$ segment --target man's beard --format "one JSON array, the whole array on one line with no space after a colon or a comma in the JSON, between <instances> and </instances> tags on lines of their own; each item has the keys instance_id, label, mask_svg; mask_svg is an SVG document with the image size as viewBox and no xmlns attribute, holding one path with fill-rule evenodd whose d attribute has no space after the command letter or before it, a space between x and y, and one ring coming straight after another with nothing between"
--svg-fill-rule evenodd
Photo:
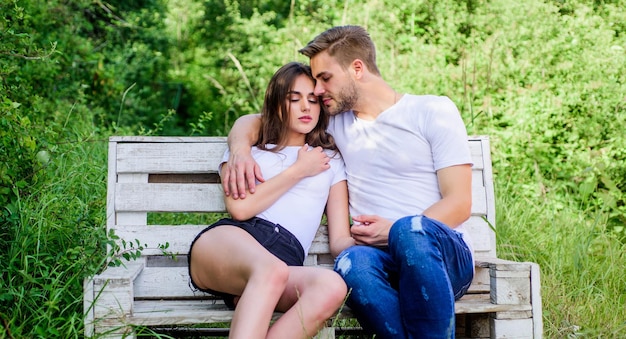
<instances>
[{"instance_id":1,"label":"man's beard","mask_svg":"<svg viewBox=\"0 0 626 339\"><path fill-rule=\"evenodd\" d=\"M329 110L330 115L335 115L352 110L356 104L359 97L356 86L352 81L349 86L340 92L336 98L336 107L332 108L332 106Z\"/></svg>"}]
</instances>

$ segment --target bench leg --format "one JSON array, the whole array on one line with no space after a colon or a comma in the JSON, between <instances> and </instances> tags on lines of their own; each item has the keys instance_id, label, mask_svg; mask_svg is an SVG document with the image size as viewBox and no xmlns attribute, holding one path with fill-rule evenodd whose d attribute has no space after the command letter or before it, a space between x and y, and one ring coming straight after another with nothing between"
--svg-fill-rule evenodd
<instances>
[{"instance_id":1,"label":"bench leg","mask_svg":"<svg viewBox=\"0 0 626 339\"><path fill-rule=\"evenodd\" d=\"M519 338L540 339L542 334L541 303L538 266L532 263L518 263L501 260L490 264L490 282L491 286L490 293L491 301L495 304L529 306L529 311L503 312L497 312L490 318L491 338Z\"/></svg>"},{"instance_id":2,"label":"bench leg","mask_svg":"<svg viewBox=\"0 0 626 339\"><path fill-rule=\"evenodd\" d=\"M118 338L135 338L136 334L129 321L132 314L134 299L134 291L133 284L135 279L145 266L145 259L139 259L118 267L109 267L102 273L84 281L85 337L105 338L109 339Z\"/></svg>"},{"instance_id":3,"label":"bench leg","mask_svg":"<svg viewBox=\"0 0 626 339\"><path fill-rule=\"evenodd\" d=\"M84 290L84 313L85 338L104 338L108 339L127 338L136 338L131 328L129 328L122 325L110 326L105 326L104 322L109 322L112 320L106 319L96 319L96 308L101 309L101 304L98 303L100 295L94 294L94 279L85 279L83 284Z\"/></svg>"},{"instance_id":4,"label":"bench leg","mask_svg":"<svg viewBox=\"0 0 626 339\"><path fill-rule=\"evenodd\" d=\"M133 300L132 285L130 281L122 279L114 281L103 279L94 279L92 287L94 294L92 308L93 316L89 331L98 339L102 338L111 339L125 338L134 339L136 336L131 326L125 321L131 314ZM90 335L86 330L86 336Z\"/></svg>"},{"instance_id":5,"label":"bench leg","mask_svg":"<svg viewBox=\"0 0 626 339\"><path fill-rule=\"evenodd\" d=\"M540 290L541 286L540 281L540 268L538 264L531 264L531 294L533 309L532 313L533 321L534 335L534 339L542 339L543 337L542 300Z\"/></svg>"},{"instance_id":6,"label":"bench leg","mask_svg":"<svg viewBox=\"0 0 626 339\"><path fill-rule=\"evenodd\" d=\"M530 339L534 339L533 320L529 311L527 312L501 312L497 313L490 319L491 334L491 338L507 338Z\"/></svg>"}]
</instances>

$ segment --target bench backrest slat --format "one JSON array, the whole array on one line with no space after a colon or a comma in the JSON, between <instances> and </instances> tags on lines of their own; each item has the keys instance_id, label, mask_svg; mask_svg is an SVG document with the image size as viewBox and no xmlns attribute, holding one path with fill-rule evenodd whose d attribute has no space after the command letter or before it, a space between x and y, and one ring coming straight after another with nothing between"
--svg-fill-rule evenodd
<instances>
[{"instance_id":1,"label":"bench backrest slat","mask_svg":"<svg viewBox=\"0 0 626 339\"><path fill-rule=\"evenodd\" d=\"M175 184L159 183L155 184L149 183L121 183L115 188L118 193L115 200L117 211L132 212L224 212L225 208L222 196L223 192L219 184Z\"/></svg>"},{"instance_id":2,"label":"bench backrest slat","mask_svg":"<svg viewBox=\"0 0 626 339\"><path fill-rule=\"evenodd\" d=\"M222 159L223 154L226 147L225 143L210 143L211 147L207 147L207 143L137 143L128 144L119 143L117 150L117 173L200 173L215 172ZM171 160L176 158L176 162Z\"/></svg>"}]
</instances>

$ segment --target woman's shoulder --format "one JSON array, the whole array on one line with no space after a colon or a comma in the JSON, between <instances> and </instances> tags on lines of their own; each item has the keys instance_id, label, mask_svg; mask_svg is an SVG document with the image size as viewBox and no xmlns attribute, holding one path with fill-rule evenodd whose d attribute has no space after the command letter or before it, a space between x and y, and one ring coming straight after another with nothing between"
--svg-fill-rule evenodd
<instances>
[{"instance_id":1,"label":"woman's shoulder","mask_svg":"<svg viewBox=\"0 0 626 339\"><path fill-rule=\"evenodd\" d=\"M331 165L336 165L334 166L340 165L342 168L344 165L344 161L342 157L340 152L338 150L334 150L324 149L325 153L329 156Z\"/></svg>"}]
</instances>

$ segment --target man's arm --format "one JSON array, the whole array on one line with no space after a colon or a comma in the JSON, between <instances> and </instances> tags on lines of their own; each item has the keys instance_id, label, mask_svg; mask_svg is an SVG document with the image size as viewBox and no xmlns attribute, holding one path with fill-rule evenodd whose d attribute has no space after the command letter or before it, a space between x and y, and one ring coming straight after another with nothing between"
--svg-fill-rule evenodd
<instances>
[{"instance_id":1,"label":"man's arm","mask_svg":"<svg viewBox=\"0 0 626 339\"><path fill-rule=\"evenodd\" d=\"M430 218L435 219L453 228L457 227L469 218L471 214L472 195L471 180L472 182L471 165L467 164L448 167L441 169L437 172L438 181L442 198L423 212L424 215Z\"/></svg>"},{"instance_id":2,"label":"man's arm","mask_svg":"<svg viewBox=\"0 0 626 339\"><path fill-rule=\"evenodd\" d=\"M232 127L227 140L230 152L229 159L222 171L222 184L225 195L230 196L234 199L244 199L246 195L246 188L253 194L255 191L256 178L261 182L265 181L258 165L251 155L251 146L255 143L258 138L258 133L260 126L260 114L250 114L241 117L236 120Z\"/></svg>"}]
</instances>

